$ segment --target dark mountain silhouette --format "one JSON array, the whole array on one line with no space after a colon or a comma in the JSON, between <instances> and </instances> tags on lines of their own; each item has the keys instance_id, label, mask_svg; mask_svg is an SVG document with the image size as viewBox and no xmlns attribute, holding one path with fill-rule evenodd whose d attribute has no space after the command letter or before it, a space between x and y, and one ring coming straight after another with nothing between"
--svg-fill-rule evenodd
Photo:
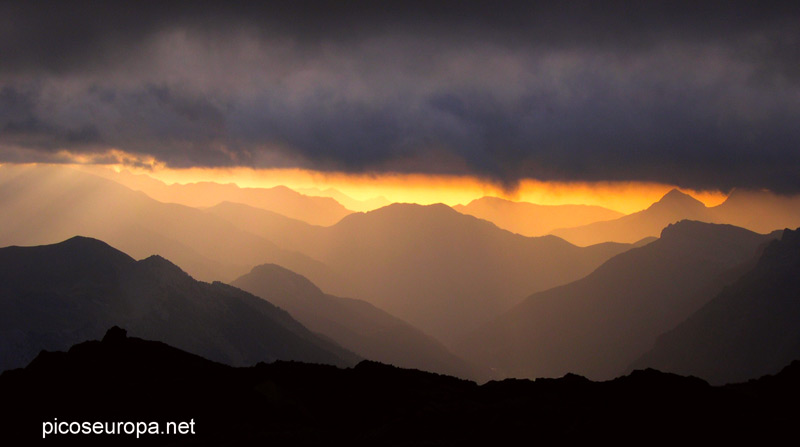
<instances>
[{"instance_id":1,"label":"dark mountain silhouette","mask_svg":"<svg viewBox=\"0 0 800 447\"><path fill-rule=\"evenodd\" d=\"M622 213L597 206L579 205L565 205L551 206L522 202L516 202L494 197L484 197L472 201L466 205L457 205L453 207L456 211L493 222L499 227L524 236L540 236L545 235L556 229L584 225L600 221L612 220L623 216Z\"/></svg>"},{"instance_id":2,"label":"dark mountain silhouette","mask_svg":"<svg viewBox=\"0 0 800 447\"><path fill-rule=\"evenodd\" d=\"M273 264L267 264L256 267L249 273L235 280L232 285L254 294L286 310L307 328L330 338L340 345L369 359L402 367L413 368L467 378L476 378L486 376L455 356L437 341L405 322L364 301L325 294L305 277Z\"/></svg>"},{"instance_id":3,"label":"dark mountain silhouette","mask_svg":"<svg viewBox=\"0 0 800 447\"><path fill-rule=\"evenodd\" d=\"M212 206L224 201L228 201L246 204L316 225L332 225L351 212L333 198L307 195L302 194L285 186L277 186L269 188L243 188L231 183L223 184L212 182L204 182L168 185L147 175L136 175L125 171L118 173L108 170L103 176L134 190L143 192L158 201L172 203L201 208Z\"/></svg>"},{"instance_id":4,"label":"dark mountain silhouette","mask_svg":"<svg viewBox=\"0 0 800 447\"><path fill-rule=\"evenodd\" d=\"M649 236L657 236L666 225L682 220L693 220L711 223L723 223L737 226L761 233L768 233L780 229L800 226L800 196L782 196L763 191L734 191L720 206L708 207L688 195L673 189L661 199L645 210L612 220L567 228L552 230L553 234L573 243L582 246L608 241L631 243Z\"/></svg>"},{"instance_id":5,"label":"dark mountain silhouette","mask_svg":"<svg viewBox=\"0 0 800 447\"><path fill-rule=\"evenodd\" d=\"M27 167L17 166L1 166L0 171L0 207L6 214L0 234L0 246L51 244L79 234L104 240L137 258L143 258L157 253L172 259L197 278L208 281L217 280L229 281L248 271L255 265L271 262L295 269L324 272L327 268L320 263L300 254L282 250L268 240L242 230L223 219L187 206L158 202L140 192L133 191L114 182L68 168L48 166Z\"/></svg>"},{"instance_id":6,"label":"dark mountain silhouette","mask_svg":"<svg viewBox=\"0 0 800 447\"><path fill-rule=\"evenodd\" d=\"M351 369L291 362L262 363L248 368L232 368L186 353L161 343L126 336L123 329L112 328L101 341L88 341L72 347L68 352L42 352L27 368L4 372L0 378L0 395L6 408L13 409L4 416L4 438L27 445L41 440L49 422L81 422L154 421L164 430L168 422L192 422L193 435L90 435L44 434L47 444L138 445L196 444L209 445L508 445L527 439L545 442L639 442L657 434L659 441L685 441L724 442L754 440L770 443L795 433L800 393L800 362L794 362L776 375L733 386L711 387L704 381L646 369L602 384L571 374L559 379L509 380L482 385L435 374L397 368L366 361Z\"/></svg>"},{"instance_id":7,"label":"dark mountain silhouette","mask_svg":"<svg viewBox=\"0 0 800 447\"><path fill-rule=\"evenodd\" d=\"M659 240L615 256L584 278L566 285L534 294L489 324L465 338L454 351L468 360L497 369L503 375L517 377L555 377L572 371L596 379L609 379L622 372L637 358L652 348L657 336L675 326L701 307L730 280L723 273L752 257L760 245L774 236L760 235L738 227L689 221L682 221L664 229Z\"/></svg>"},{"instance_id":8,"label":"dark mountain silhouette","mask_svg":"<svg viewBox=\"0 0 800 447\"><path fill-rule=\"evenodd\" d=\"M0 369L23 366L42 349L53 350L65 349L78 341L99 336L111 325L125 325L134 334L162 341L214 360L234 365L250 365L260 361L288 359L346 365L355 361L357 356L310 332L287 313L264 300L236 288L220 283L210 284L196 281L178 267L157 255L138 261L98 240L80 237L75 237L58 244L33 247L8 247L0 249L0 353Z\"/></svg>"},{"instance_id":9,"label":"dark mountain silhouette","mask_svg":"<svg viewBox=\"0 0 800 447\"><path fill-rule=\"evenodd\" d=\"M632 243L650 236L658 236L663 228L670 224L683 220L693 220L707 222L717 222L706 206L701 202L677 190L673 189L647 209L612 220L592 223L587 225L556 229L550 233L580 246L584 246L609 241Z\"/></svg>"},{"instance_id":10,"label":"dark mountain silhouette","mask_svg":"<svg viewBox=\"0 0 800 447\"><path fill-rule=\"evenodd\" d=\"M800 231L785 230L780 241L774 241L766 247L755 265L747 272L685 321L659 338L654 348L634 364L653 366L680 373L700 376L714 383L742 381L779 371L788 359L800 358Z\"/></svg>"},{"instance_id":11,"label":"dark mountain silhouette","mask_svg":"<svg viewBox=\"0 0 800 447\"><path fill-rule=\"evenodd\" d=\"M281 242L285 248L297 251L327 264L335 274L323 276L309 270L284 266L308 278L328 293L365 300L448 344L472 329L515 304L532 291L541 290L577 279L587 274L607 259L630 248L622 244L602 244L585 248L577 247L553 236L529 238L500 229L490 222L464 215L443 204L425 206L406 204L395 204L367 213L353 213L331 227L289 226L281 234L269 233L287 223L260 211L238 206L219 207L213 212L235 224L256 231L258 226L264 229L259 235Z\"/></svg>"}]
</instances>

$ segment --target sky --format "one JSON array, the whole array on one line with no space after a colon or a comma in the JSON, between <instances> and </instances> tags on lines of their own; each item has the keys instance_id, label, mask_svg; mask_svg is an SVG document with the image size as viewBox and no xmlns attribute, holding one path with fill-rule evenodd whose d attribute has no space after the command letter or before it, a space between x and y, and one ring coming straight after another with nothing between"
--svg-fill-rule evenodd
<instances>
[{"instance_id":1,"label":"sky","mask_svg":"<svg viewBox=\"0 0 800 447\"><path fill-rule=\"evenodd\" d=\"M572 189L593 185L657 185L718 194L737 188L800 194L800 5L768 2L415 2L120 2L0 2L0 163L89 163L167 172L254 170L315 173L332 178L401 178L436 188L435 179L466 180L513 197L533 185L569 185Z\"/></svg>"}]
</instances>

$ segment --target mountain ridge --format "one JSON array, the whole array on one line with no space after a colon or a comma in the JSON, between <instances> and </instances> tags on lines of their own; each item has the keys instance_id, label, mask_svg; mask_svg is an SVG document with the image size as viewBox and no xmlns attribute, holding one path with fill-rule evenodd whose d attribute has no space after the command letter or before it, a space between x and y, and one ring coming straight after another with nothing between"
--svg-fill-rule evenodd
<instances>
[{"instance_id":1,"label":"mountain ridge","mask_svg":"<svg viewBox=\"0 0 800 447\"><path fill-rule=\"evenodd\" d=\"M313 331L327 336L340 345L366 358L398 366L418 369L473 379L489 377L490 373L467 363L450 352L438 341L406 322L365 301L326 294L314 284L303 276L274 264L255 266L252 271L236 280L231 284L284 308L299 321Z\"/></svg>"},{"instance_id":2,"label":"mountain ridge","mask_svg":"<svg viewBox=\"0 0 800 447\"><path fill-rule=\"evenodd\" d=\"M226 200L240 203L244 203L316 225L331 225L351 212L333 198L329 197L305 195L286 186L280 185L268 188L255 188L241 187L233 183L223 183L204 181L183 184L177 183L169 185L164 182L145 175L139 175L124 171L120 173L93 170L93 173L121 184L134 190L140 191L158 201L181 204L193 207L209 207Z\"/></svg>"},{"instance_id":3,"label":"mountain ridge","mask_svg":"<svg viewBox=\"0 0 800 447\"><path fill-rule=\"evenodd\" d=\"M137 261L100 240L76 236L62 243L48 246L0 248L0 326L3 334L1 370L26 362L41 349L61 349L87 336L97 336L102 326L127 325L133 333L162 340L213 359L236 365L275 358L301 359L340 364L352 362L357 356L313 334L283 311L262 299L222 283L204 283L195 280L179 267L158 255Z\"/></svg>"},{"instance_id":4,"label":"mountain ridge","mask_svg":"<svg viewBox=\"0 0 800 447\"><path fill-rule=\"evenodd\" d=\"M646 237L659 235L662 229L669 224L682 220L693 220L716 223L703 203L676 189L672 189L657 201L644 210L623 216L616 219L592 223L587 225L556 229L550 233L579 245L584 246L606 241L633 243Z\"/></svg>"},{"instance_id":5,"label":"mountain ridge","mask_svg":"<svg viewBox=\"0 0 800 447\"><path fill-rule=\"evenodd\" d=\"M698 309L725 285L724 273L751 258L762 243L773 237L732 226L688 221L682 221L664 229L660 239L638 248L634 248L611 258L585 277L573 282L533 294L508 311L462 340L454 351L471 361L498 369L502 374L520 377L559 376L569 371L597 379L611 378L625 370L633 361L649 349L661 333L673 327Z\"/></svg>"},{"instance_id":6,"label":"mountain ridge","mask_svg":"<svg viewBox=\"0 0 800 447\"><path fill-rule=\"evenodd\" d=\"M590 272L608 258L631 247L626 244L607 243L589 247L577 247L555 236L530 238L501 229L491 222L462 214L445 205L394 204L366 213L352 213L330 227L295 226L283 227L287 232L273 234L272 239L281 240L285 249L299 252L328 266L331 273L327 275L282 265L305 276L327 293L364 300L407 322L448 345L462 333L504 310L534 291L574 280ZM271 228L280 228L283 224L256 210L245 214L246 208L238 206L239 212L227 215L228 221L246 228L258 225L266 230L259 235L267 237Z\"/></svg>"},{"instance_id":7,"label":"mountain ridge","mask_svg":"<svg viewBox=\"0 0 800 447\"><path fill-rule=\"evenodd\" d=\"M730 224L761 233L768 233L787 227L795 227L800 225L800 196L788 197L762 192L734 190L720 205L708 207L693 197L673 188L659 200L644 210L612 220L577 226L555 229L552 233L576 244L583 246L605 241L614 241L632 243L645 237L658 235L661 229L669 224L682 220L695 220L710 223Z\"/></svg>"},{"instance_id":8,"label":"mountain ridge","mask_svg":"<svg viewBox=\"0 0 800 447\"><path fill-rule=\"evenodd\" d=\"M526 202L516 202L488 196L473 200L465 205L456 205L452 207L457 211L493 222L499 227L515 233L530 237L543 236L556 229L567 226L574 226L621 217L623 214L603 207L588 205L543 205Z\"/></svg>"},{"instance_id":9,"label":"mountain ridge","mask_svg":"<svg viewBox=\"0 0 800 447\"><path fill-rule=\"evenodd\" d=\"M800 353L800 300L800 231L785 229L780 240L774 240L765 247L755 263L735 281L723 289L701 308L659 337L654 347L633 363L632 367L652 366L680 373L698 375L714 383L723 383L740 381L776 372L783 360Z\"/></svg>"},{"instance_id":10,"label":"mountain ridge","mask_svg":"<svg viewBox=\"0 0 800 447\"><path fill-rule=\"evenodd\" d=\"M363 361L349 369L293 362L261 363L251 367L235 368L206 360L165 344L127 336L123 329L113 328L99 341L85 341L64 352L43 352L25 368L1 373L0 394L14 411L8 415L5 435L23 441L42 438L43 422L62 421L187 421L197 430L193 435L127 435L46 435L47 443L79 442L92 445L135 444L167 445L189 441L210 444L260 442L297 445L317 445L324 443L363 445L435 444L444 445L498 442L505 444L533 434L545 442L620 440L619 421L629 424L625 434L637 440L657 432L661 440L701 439L730 441L743 439L780 440L794 433L798 410L794 403L800 396L800 362L794 361L775 375L724 387L713 387L702 380L658 372L649 368L605 382L594 382L572 374L556 379L494 381L481 385L455 378ZM153 396L171 396L158 406L152 406Z\"/></svg>"},{"instance_id":11,"label":"mountain ridge","mask_svg":"<svg viewBox=\"0 0 800 447\"><path fill-rule=\"evenodd\" d=\"M0 234L0 246L53 244L78 234L94 237L109 242L140 259L157 252L178 263L195 277L208 281L233 279L256 265L268 262L277 262L289 268L324 269L318 262L303 255L283 249L268 239L243 230L224 219L191 207L173 203L160 202L139 191L134 191L110 180L65 167L42 166L24 167L2 165L0 169L0 208L14 218L6 220L6 226Z\"/></svg>"}]
</instances>

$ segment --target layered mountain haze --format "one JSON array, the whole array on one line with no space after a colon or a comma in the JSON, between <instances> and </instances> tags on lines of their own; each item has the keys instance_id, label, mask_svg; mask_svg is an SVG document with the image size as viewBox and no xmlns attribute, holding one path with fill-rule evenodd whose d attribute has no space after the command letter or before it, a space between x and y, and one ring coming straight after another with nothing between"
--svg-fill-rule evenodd
<instances>
[{"instance_id":1,"label":"layered mountain haze","mask_svg":"<svg viewBox=\"0 0 800 447\"><path fill-rule=\"evenodd\" d=\"M250 284L248 290L292 312L304 325L357 354L394 364L467 377L558 375L573 371L595 378L612 378L652 347L656 337L676 326L751 267L731 270L755 254L757 246L768 237L727 226L684 222L665 228L661 238L653 242L645 236L663 223L688 215L709 221L727 218L767 227L765 222L794 220L793 199L769 195L755 213L747 213L747 205L767 193L736 193L720 206L710 208L675 189L643 212L568 230L594 237L630 240L637 244L605 243L580 248L554 236L524 237L443 205L395 204L365 213L352 213L330 226L315 225L262 208L226 201L201 210L174 203L163 203L111 181L67 168L36 166L0 166L0 207L7 217L0 245L31 245L51 243L80 233L104 239L141 259L157 253L184 265L189 273L205 280L231 280L263 263L277 264L267 274L274 286L283 281L313 284L292 294ZM538 219L523 218L527 205L502 201L491 205L510 212L509 223L552 222L569 207L534 208L543 215ZM472 205L492 203L485 199Z\"/></svg>"},{"instance_id":2,"label":"layered mountain haze","mask_svg":"<svg viewBox=\"0 0 800 447\"><path fill-rule=\"evenodd\" d=\"M313 251L314 242L320 238L319 234L325 231L324 227L310 224L301 220L290 218L272 211L254 207L244 204L225 201L211 207L202 210L226 221L240 229L272 241L283 249L298 249L306 252Z\"/></svg>"},{"instance_id":3,"label":"layered mountain haze","mask_svg":"<svg viewBox=\"0 0 800 447\"><path fill-rule=\"evenodd\" d=\"M784 230L781 238L769 244L753 267L678 326L661 336L653 349L633 364L637 368L644 365L682 374L691 374L719 384L749 380L763 375L777 373L788 358L800 358L800 230Z\"/></svg>"},{"instance_id":4,"label":"layered mountain haze","mask_svg":"<svg viewBox=\"0 0 800 447\"><path fill-rule=\"evenodd\" d=\"M479 371L451 353L439 342L403 321L362 300L338 297L326 294L304 277L279 266L269 264L255 267L251 272L237 279L231 284L256 295L286 310L295 318L312 331L325 335L344 347L366 358L402 367L418 369L472 379L486 376L488 372Z\"/></svg>"},{"instance_id":5,"label":"layered mountain haze","mask_svg":"<svg viewBox=\"0 0 800 447\"><path fill-rule=\"evenodd\" d=\"M349 210L360 212L366 212L392 204L389 200L382 196L375 197L364 200L355 199L335 189L331 188L322 189L316 188L297 188L296 191L309 196L315 196L328 197L332 198Z\"/></svg>"},{"instance_id":6,"label":"layered mountain haze","mask_svg":"<svg viewBox=\"0 0 800 447\"><path fill-rule=\"evenodd\" d=\"M644 210L612 220L552 230L553 234L580 246L584 246L609 241L632 243L647 237L657 236L665 226L683 220L693 220L711 223L722 223L743 227L759 233L767 233L788 227L793 228L800 225L800 195L790 196L782 196L767 192L735 191L720 205L709 207L689 195L673 189L658 201Z\"/></svg>"},{"instance_id":7,"label":"layered mountain haze","mask_svg":"<svg viewBox=\"0 0 800 447\"><path fill-rule=\"evenodd\" d=\"M311 332L285 312L264 300L236 288L220 283L210 284L196 281L178 267L161 257L154 256L138 261L98 240L81 237L74 237L61 243L47 246L0 248L0 360L0 370L24 366L41 350L63 350L83 339L100 337L109 326L124 325L134 334L162 341L216 361L241 366L280 359L352 366L359 357L325 338Z\"/></svg>"},{"instance_id":8,"label":"layered mountain haze","mask_svg":"<svg viewBox=\"0 0 800 447\"><path fill-rule=\"evenodd\" d=\"M158 202L142 193L133 191L114 182L68 168L43 166L29 167L7 165L0 167L0 209L4 214L4 228L0 235L0 245L37 245L54 243L78 234L97 238L106 241L137 258L159 254L175 261L198 279L209 281L216 280L229 281L250 270L253 266L267 262L279 263L289 268L325 272L325 266L303 255L281 249L267 239L242 230L221 218L188 206Z\"/></svg>"},{"instance_id":9,"label":"layered mountain haze","mask_svg":"<svg viewBox=\"0 0 800 447\"><path fill-rule=\"evenodd\" d=\"M465 205L457 205L453 207L456 211L493 222L499 227L526 236L542 236L560 228L578 226L623 217L622 213L598 206L578 205L560 205L554 206L540 205L524 202L515 202L495 197L484 197L473 201Z\"/></svg>"},{"instance_id":10,"label":"layered mountain haze","mask_svg":"<svg viewBox=\"0 0 800 447\"><path fill-rule=\"evenodd\" d=\"M335 199L328 196L302 194L285 186L277 186L270 188L243 188L231 183L223 184L212 182L200 182L184 184L175 183L170 185L145 175L135 175L125 171L118 173L111 171L95 171L107 178L137 191L141 191L158 201L170 203L176 203L199 208L210 207L225 201L241 203L275 212L282 215L317 225L331 225L352 212Z\"/></svg>"},{"instance_id":11,"label":"layered mountain haze","mask_svg":"<svg viewBox=\"0 0 800 447\"><path fill-rule=\"evenodd\" d=\"M658 236L663 228L670 224L686 219L707 222L714 221L711 214L703 203L675 189L665 195L660 200L644 210L615 219L567 228L554 229L551 233L580 246L584 246L609 241L632 243L651 236Z\"/></svg>"},{"instance_id":12,"label":"layered mountain haze","mask_svg":"<svg viewBox=\"0 0 800 447\"><path fill-rule=\"evenodd\" d=\"M765 233L784 228L797 228L800 224L800 195L778 195L765 191L734 190L723 203L711 209L719 221L750 229L757 232Z\"/></svg>"},{"instance_id":13,"label":"layered mountain haze","mask_svg":"<svg viewBox=\"0 0 800 447\"><path fill-rule=\"evenodd\" d=\"M532 291L541 290L577 279L589 273L607 259L630 248L627 244L606 243L584 248L577 247L553 236L529 238L503 230L489 222L459 213L446 205L394 204L368 213L353 213L331 227L315 227L298 224L259 210L231 205L221 206L209 211L245 229L258 231L256 227L264 228L258 235L282 242L284 248L296 251L325 263L335 274L323 277L302 268L289 268L307 277L324 290L335 295L352 297L367 301L448 344L516 303Z\"/></svg>"},{"instance_id":14,"label":"layered mountain haze","mask_svg":"<svg viewBox=\"0 0 800 447\"><path fill-rule=\"evenodd\" d=\"M595 379L610 379L620 374L635 360L651 348L660 334L675 326L704 305L732 279L723 275L729 270L750 259L761 245L778 235L761 235L737 227L689 221L682 221L664 229L659 240L615 256L584 278L566 285L534 294L504 314L462 340L454 352L469 360L496 369L502 376L523 377L558 377L570 371Z\"/></svg>"}]
</instances>

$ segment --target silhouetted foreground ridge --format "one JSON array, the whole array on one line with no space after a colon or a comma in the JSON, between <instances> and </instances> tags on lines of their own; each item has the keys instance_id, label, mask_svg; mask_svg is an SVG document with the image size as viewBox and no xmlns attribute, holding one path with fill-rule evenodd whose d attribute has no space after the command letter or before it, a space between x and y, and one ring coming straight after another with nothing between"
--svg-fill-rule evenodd
<instances>
[{"instance_id":1,"label":"silhouetted foreground ridge","mask_svg":"<svg viewBox=\"0 0 800 447\"><path fill-rule=\"evenodd\" d=\"M224 366L160 343L126 336L125 330L114 327L99 341L87 341L64 352L43 352L25 368L4 372L0 378L0 396L10 417L4 421L3 436L25 442L41 439L42 422L51 421L195 421L196 435L143 435L136 445L170 444L191 445L294 445L340 443L363 445L469 445L511 442L513 438L540 441L612 438L623 443L670 439L731 439L746 436L768 437L792 430L799 414L795 404L800 394L800 362L794 362L778 374L735 386L713 387L700 380L645 369L608 382L594 382L572 374L559 379L507 380L480 385L459 379L365 361L350 369L293 362L279 362L244 368ZM138 440L126 435L50 435L45 443L92 442L114 445Z\"/></svg>"}]
</instances>

